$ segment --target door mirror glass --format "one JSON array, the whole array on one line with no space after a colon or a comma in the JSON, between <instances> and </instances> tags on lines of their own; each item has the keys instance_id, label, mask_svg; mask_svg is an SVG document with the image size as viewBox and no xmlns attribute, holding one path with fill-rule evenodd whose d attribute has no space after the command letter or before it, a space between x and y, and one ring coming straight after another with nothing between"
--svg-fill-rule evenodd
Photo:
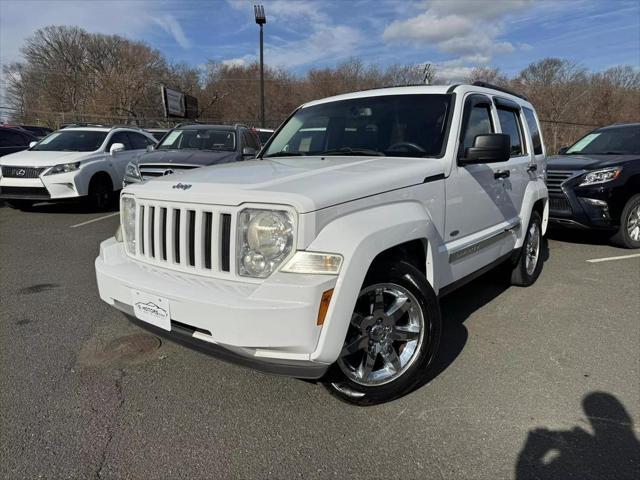
<instances>
[{"instance_id":1,"label":"door mirror glass","mask_svg":"<svg viewBox=\"0 0 640 480\"><path fill-rule=\"evenodd\" d=\"M155 149L154 145L151 144L147 146L146 149L149 152L153 151Z\"/></svg>"},{"instance_id":2,"label":"door mirror glass","mask_svg":"<svg viewBox=\"0 0 640 480\"><path fill-rule=\"evenodd\" d=\"M31 148L35 146L38 142L36 141L31 141L29 144L29 148Z\"/></svg>"},{"instance_id":3,"label":"door mirror glass","mask_svg":"<svg viewBox=\"0 0 640 480\"><path fill-rule=\"evenodd\" d=\"M255 157L256 153L257 153L256 149L249 147L244 147L242 151L243 158L244 157Z\"/></svg>"},{"instance_id":4,"label":"door mirror glass","mask_svg":"<svg viewBox=\"0 0 640 480\"><path fill-rule=\"evenodd\" d=\"M113 143L109 151L111 155L115 155L118 152L124 151L125 149L125 147L123 143Z\"/></svg>"},{"instance_id":5,"label":"door mirror glass","mask_svg":"<svg viewBox=\"0 0 640 480\"><path fill-rule=\"evenodd\" d=\"M486 163L505 162L509 160L511 151L511 140L509 134L480 134L475 137L472 147L466 148L464 158L460 159L460 164L471 164Z\"/></svg>"},{"instance_id":6,"label":"door mirror glass","mask_svg":"<svg viewBox=\"0 0 640 480\"><path fill-rule=\"evenodd\" d=\"M558 152L558 155L564 155L567 151L569 147L564 146L560 148Z\"/></svg>"}]
</instances>

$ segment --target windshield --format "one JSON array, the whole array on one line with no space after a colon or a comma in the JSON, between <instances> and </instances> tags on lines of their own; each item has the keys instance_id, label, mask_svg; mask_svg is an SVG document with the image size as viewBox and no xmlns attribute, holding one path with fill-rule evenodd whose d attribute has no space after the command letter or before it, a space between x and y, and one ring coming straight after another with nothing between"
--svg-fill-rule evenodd
<instances>
[{"instance_id":1,"label":"windshield","mask_svg":"<svg viewBox=\"0 0 640 480\"><path fill-rule=\"evenodd\" d=\"M47 136L31 149L38 151L69 151L86 152L98 150L104 141L108 132L100 131L74 130L56 131Z\"/></svg>"},{"instance_id":2,"label":"windshield","mask_svg":"<svg viewBox=\"0 0 640 480\"><path fill-rule=\"evenodd\" d=\"M288 121L272 141L264 155L269 157L324 154L329 155L380 155L404 157L429 157L441 155L443 149L448 115L452 96L443 94L420 94L416 95L393 95L369 97L331 102L299 109Z\"/></svg>"},{"instance_id":3,"label":"windshield","mask_svg":"<svg viewBox=\"0 0 640 480\"><path fill-rule=\"evenodd\" d=\"M182 129L171 131L166 135L156 149L179 150L189 149L194 150L233 151L234 151L236 143L235 132L216 129Z\"/></svg>"},{"instance_id":4,"label":"windshield","mask_svg":"<svg viewBox=\"0 0 640 480\"><path fill-rule=\"evenodd\" d=\"M640 154L640 126L624 126L626 127L609 128L589 133L568 149L565 154L599 154L603 155L608 154L617 154L621 155L626 154Z\"/></svg>"}]
</instances>

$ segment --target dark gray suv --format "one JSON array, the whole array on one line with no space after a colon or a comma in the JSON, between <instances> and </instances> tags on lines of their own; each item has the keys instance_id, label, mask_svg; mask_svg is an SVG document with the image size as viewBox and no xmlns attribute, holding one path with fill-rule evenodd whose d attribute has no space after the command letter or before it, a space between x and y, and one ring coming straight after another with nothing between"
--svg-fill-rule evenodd
<instances>
[{"instance_id":1,"label":"dark gray suv","mask_svg":"<svg viewBox=\"0 0 640 480\"><path fill-rule=\"evenodd\" d=\"M181 124L167 133L159 144L141 155L127 165L123 185L142 182L158 177L205 166L238 161L254 158L260 147L259 139L251 129L244 125Z\"/></svg>"}]
</instances>

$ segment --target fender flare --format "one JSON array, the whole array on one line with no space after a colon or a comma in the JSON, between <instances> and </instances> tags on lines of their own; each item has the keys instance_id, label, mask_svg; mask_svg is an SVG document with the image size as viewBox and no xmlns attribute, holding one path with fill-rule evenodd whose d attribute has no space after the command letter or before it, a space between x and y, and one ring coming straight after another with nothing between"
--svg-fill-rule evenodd
<instances>
[{"instance_id":1,"label":"fender flare","mask_svg":"<svg viewBox=\"0 0 640 480\"><path fill-rule=\"evenodd\" d=\"M82 182L77 187L80 195L88 195L89 186L92 179L97 173L105 173L110 177L112 184L113 190L116 191L119 189L119 185L117 184L112 166L105 162L105 159L96 159L86 163L86 165L82 166Z\"/></svg>"},{"instance_id":2,"label":"fender flare","mask_svg":"<svg viewBox=\"0 0 640 480\"><path fill-rule=\"evenodd\" d=\"M515 247L519 248L523 245L531 215L535 203L542 199L545 202L542 216L542 235L546 234L549 216L549 204L547 187L541 179L535 182L529 182L526 188L520 212L521 228L519 229Z\"/></svg>"},{"instance_id":3,"label":"fender flare","mask_svg":"<svg viewBox=\"0 0 640 480\"><path fill-rule=\"evenodd\" d=\"M419 202L408 201L379 206L366 210L357 211L336 219L324 227L307 249L311 251L337 253L343 255L343 265L335 286L331 304L315 350L311 355L311 360L323 363L332 363L337 359L345 338L357 297L370 266L377 255L390 248L409 241L418 239L426 242L426 265L427 281L434 286L434 248L442 242L438 232L429 214Z\"/></svg>"}]
</instances>

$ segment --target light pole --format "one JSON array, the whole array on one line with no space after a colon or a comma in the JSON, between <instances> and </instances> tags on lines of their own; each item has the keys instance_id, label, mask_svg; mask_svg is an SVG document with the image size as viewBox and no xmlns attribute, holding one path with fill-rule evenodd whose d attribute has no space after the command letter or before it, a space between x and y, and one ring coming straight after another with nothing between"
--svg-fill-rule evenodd
<instances>
[{"instance_id":1,"label":"light pole","mask_svg":"<svg viewBox=\"0 0 640 480\"><path fill-rule=\"evenodd\" d=\"M264 7L261 5L254 5L255 22L260 26L260 94L261 108L260 112L261 118L261 127L265 128L265 107L264 84L264 70L263 47L263 26L266 22Z\"/></svg>"}]
</instances>

